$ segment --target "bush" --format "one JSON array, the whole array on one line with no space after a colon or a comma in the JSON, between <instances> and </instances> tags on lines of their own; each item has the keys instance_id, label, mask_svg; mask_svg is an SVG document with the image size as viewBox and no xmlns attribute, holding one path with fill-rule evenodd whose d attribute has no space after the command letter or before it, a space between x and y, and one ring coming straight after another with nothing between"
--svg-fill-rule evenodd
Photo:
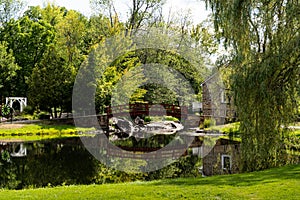
<instances>
[{"instance_id":1,"label":"bush","mask_svg":"<svg viewBox=\"0 0 300 200\"><path fill-rule=\"evenodd\" d=\"M50 119L50 115L49 114L45 112L40 112L42 113L37 114L37 118L41 120Z\"/></svg>"},{"instance_id":2,"label":"bush","mask_svg":"<svg viewBox=\"0 0 300 200\"><path fill-rule=\"evenodd\" d=\"M216 125L216 121L213 119L205 119L203 124L204 128L208 128Z\"/></svg>"},{"instance_id":3,"label":"bush","mask_svg":"<svg viewBox=\"0 0 300 200\"><path fill-rule=\"evenodd\" d=\"M179 121L176 117L168 116L164 116L164 120L167 121Z\"/></svg>"},{"instance_id":4,"label":"bush","mask_svg":"<svg viewBox=\"0 0 300 200\"><path fill-rule=\"evenodd\" d=\"M26 106L25 108L24 106L23 113L26 114L33 115L34 113L34 108L30 106Z\"/></svg>"},{"instance_id":5,"label":"bush","mask_svg":"<svg viewBox=\"0 0 300 200\"><path fill-rule=\"evenodd\" d=\"M149 116L147 116L144 118L144 122L151 122L152 120L153 119Z\"/></svg>"},{"instance_id":6,"label":"bush","mask_svg":"<svg viewBox=\"0 0 300 200\"><path fill-rule=\"evenodd\" d=\"M147 116L144 118L144 122L159 121L179 121L176 117L168 116L162 116L164 117L160 116Z\"/></svg>"}]
</instances>

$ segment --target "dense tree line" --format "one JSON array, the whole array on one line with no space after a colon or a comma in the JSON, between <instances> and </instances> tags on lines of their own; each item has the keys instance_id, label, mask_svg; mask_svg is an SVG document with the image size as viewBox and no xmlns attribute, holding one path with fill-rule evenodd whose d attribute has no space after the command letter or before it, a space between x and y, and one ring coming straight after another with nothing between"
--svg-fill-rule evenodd
<instances>
[{"instance_id":1,"label":"dense tree line","mask_svg":"<svg viewBox=\"0 0 300 200\"><path fill-rule=\"evenodd\" d=\"M144 30L150 27L165 27L170 26L171 22L165 22L161 13L163 1L159 0L151 1L133 0L129 12L127 21L121 22L118 17L118 12L115 8L113 1L91 1L95 8L96 13L89 18L76 11L50 4L44 7L36 6L29 7L22 13L25 3L18 0L5 0L0 2L1 22L0 29L1 51L0 61L1 65L1 98L2 104L6 96L27 96L32 107L37 110L49 111L53 117L59 117L62 112L73 112L71 107L73 86L78 70L83 62L93 50L98 48L110 37L124 33L124 39L128 40L139 30ZM178 68L181 64L183 72L192 83L199 95L199 83L203 80L203 76L196 74L194 69L192 75L188 71L197 64L198 71L205 71L205 62L203 56L196 51L209 52L200 47L202 42L210 51L215 48L214 43L205 27L200 26L194 27L183 27L174 24L173 29L179 29L182 35L190 35L194 39L189 46L195 48L194 59L199 63L188 63L175 54L170 52L168 56L161 56L159 61L153 59L159 52L136 51L134 50L111 64L105 71L105 76L97 80L96 109L100 112L106 106L110 104L111 94L116 84L130 69L146 63L159 62L171 65ZM163 103L164 98L169 98L168 103L176 103L176 97L170 98L171 91L152 84L138 89L131 99L149 102L150 98L158 98L157 101ZM163 92L149 93L161 90L167 95L158 96ZM100 66L102 61L97 61L96 65Z\"/></svg>"}]
</instances>

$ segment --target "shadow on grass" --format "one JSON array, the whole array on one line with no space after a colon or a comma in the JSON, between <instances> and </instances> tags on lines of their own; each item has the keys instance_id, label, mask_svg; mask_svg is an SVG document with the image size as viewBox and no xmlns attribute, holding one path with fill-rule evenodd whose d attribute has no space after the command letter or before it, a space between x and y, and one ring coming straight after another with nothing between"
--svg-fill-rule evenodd
<instances>
[{"instance_id":1,"label":"shadow on grass","mask_svg":"<svg viewBox=\"0 0 300 200\"><path fill-rule=\"evenodd\" d=\"M175 185L179 186L183 185L185 186L202 185L225 186L248 186L259 185L268 183L275 182L282 180L295 180L300 181L300 165L290 165L292 166L287 166L279 168L276 168L258 172L247 173L243 174L225 175L209 177L201 178L189 179L163 180L158 182L154 182L153 185Z\"/></svg>"}]
</instances>

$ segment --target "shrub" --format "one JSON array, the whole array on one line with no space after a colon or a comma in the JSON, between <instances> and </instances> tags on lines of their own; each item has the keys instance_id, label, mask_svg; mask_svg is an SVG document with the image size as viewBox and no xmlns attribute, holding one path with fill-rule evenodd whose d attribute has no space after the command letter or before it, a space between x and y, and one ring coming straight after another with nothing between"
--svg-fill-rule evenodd
<instances>
[{"instance_id":1,"label":"shrub","mask_svg":"<svg viewBox=\"0 0 300 200\"><path fill-rule=\"evenodd\" d=\"M216 121L213 119L205 119L203 124L204 128L206 128L211 127L216 125Z\"/></svg>"},{"instance_id":2,"label":"shrub","mask_svg":"<svg viewBox=\"0 0 300 200\"><path fill-rule=\"evenodd\" d=\"M26 114L33 115L34 113L34 108L31 106L26 106L25 108L24 106L23 113Z\"/></svg>"},{"instance_id":3,"label":"shrub","mask_svg":"<svg viewBox=\"0 0 300 200\"><path fill-rule=\"evenodd\" d=\"M144 122L151 122L152 120L153 119L149 116L147 116L144 118Z\"/></svg>"},{"instance_id":4,"label":"shrub","mask_svg":"<svg viewBox=\"0 0 300 200\"><path fill-rule=\"evenodd\" d=\"M146 116L144 119L145 122L158 121L179 121L176 117L168 116L162 116L164 117L160 116Z\"/></svg>"},{"instance_id":5,"label":"shrub","mask_svg":"<svg viewBox=\"0 0 300 200\"><path fill-rule=\"evenodd\" d=\"M50 115L49 114L45 112L42 112L38 114L37 117L38 119L42 120L46 119L50 119Z\"/></svg>"},{"instance_id":6,"label":"shrub","mask_svg":"<svg viewBox=\"0 0 300 200\"><path fill-rule=\"evenodd\" d=\"M164 116L164 120L167 121L179 121L176 117L168 116Z\"/></svg>"}]
</instances>

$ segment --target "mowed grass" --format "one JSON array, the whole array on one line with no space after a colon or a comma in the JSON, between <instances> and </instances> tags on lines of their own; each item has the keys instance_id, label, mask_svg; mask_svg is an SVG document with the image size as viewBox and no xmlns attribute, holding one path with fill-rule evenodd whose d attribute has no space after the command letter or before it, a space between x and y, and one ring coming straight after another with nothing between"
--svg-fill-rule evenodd
<instances>
[{"instance_id":1,"label":"mowed grass","mask_svg":"<svg viewBox=\"0 0 300 200\"><path fill-rule=\"evenodd\" d=\"M55 125L41 124L43 123L37 124L11 124L7 123L9 124L0 124L0 140L19 140L26 141L49 139L67 137L73 137L79 134L79 133L83 133L86 131L92 130L93 129L82 128L78 128L74 126L70 125Z\"/></svg>"},{"instance_id":2,"label":"mowed grass","mask_svg":"<svg viewBox=\"0 0 300 200\"><path fill-rule=\"evenodd\" d=\"M141 199L209 199L295 199L300 199L300 165L295 165L258 172L244 174L228 175L200 178L173 179L150 182L138 182L122 184L95 185L83 186L64 186L53 188L31 189L18 191L12 190L4 190L0 191L0 199L98 199L124 199L128 200Z\"/></svg>"}]
</instances>

